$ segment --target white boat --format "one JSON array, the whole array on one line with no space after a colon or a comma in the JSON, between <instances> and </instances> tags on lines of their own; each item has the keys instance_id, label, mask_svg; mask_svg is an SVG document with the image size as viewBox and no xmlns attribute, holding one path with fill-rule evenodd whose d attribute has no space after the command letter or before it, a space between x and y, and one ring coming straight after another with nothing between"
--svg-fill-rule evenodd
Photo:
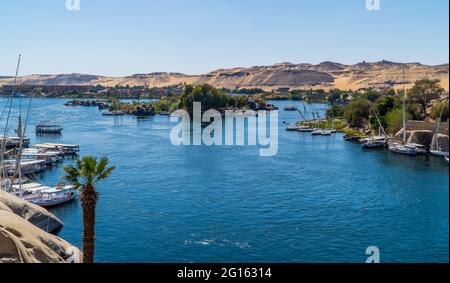
<instances>
[{"instance_id":1,"label":"white boat","mask_svg":"<svg viewBox=\"0 0 450 283\"><path fill-rule=\"evenodd\" d=\"M382 148L386 146L386 138L383 136L373 136L375 137L365 138L360 140L361 143L363 148L367 149L376 148Z\"/></svg>"},{"instance_id":2,"label":"white boat","mask_svg":"<svg viewBox=\"0 0 450 283\"><path fill-rule=\"evenodd\" d=\"M401 154L414 156L418 154L417 153L416 147L405 144L394 143L389 146L389 149L391 152Z\"/></svg>"},{"instance_id":3,"label":"white boat","mask_svg":"<svg viewBox=\"0 0 450 283\"><path fill-rule=\"evenodd\" d=\"M312 128L308 126L302 125L291 125L286 128L287 131L291 131L306 132L312 132L316 130L316 128Z\"/></svg>"},{"instance_id":4,"label":"white boat","mask_svg":"<svg viewBox=\"0 0 450 283\"><path fill-rule=\"evenodd\" d=\"M45 161L45 164L50 165L52 165L62 160L62 155L58 152L42 152L30 150L25 151L25 149L22 153L22 157L30 159L42 160Z\"/></svg>"},{"instance_id":5,"label":"white boat","mask_svg":"<svg viewBox=\"0 0 450 283\"><path fill-rule=\"evenodd\" d=\"M313 136L318 135L322 135L323 130L322 129L318 129L316 130L311 133Z\"/></svg>"},{"instance_id":6,"label":"white boat","mask_svg":"<svg viewBox=\"0 0 450 283\"><path fill-rule=\"evenodd\" d=\"M20 161L20 169L22 174L27 175L28 175L40 172L46 169L47 167L45 160L24 159ZM16 172L16 165L17 161L15 160L4 160L0 167L1 168L9 175L14 175Z\"/></svg>"},{"instance_id":7,"label":"white boat","mask_svg":"<svg viewBox=\"0 0 450 283\"><path fill-rule=\"evenodd\" d=\"M333 133L332 132L331 130L322 130L320 134L320 135L325 136L329 136Z\"/></svg>"},{"instance_id":8,"label":"white boat","mask_svg":"<svg viewBox=\"0 0 450 283\"><path fill-rule=\"evenodd\" d=\"M32 203L40 206L46 208L54 207L71 201L77 198L77 192L74 187L70 185L60 184L55 187L49 187L42 185L38 183L27 183L29 184L15 185L14 184L13 188L17 195L21 198Z\"/></svg>"},{"instance_id":9,"label":"white boat","mask_svg":"<svg viewBox=\"0 0 450 283\"><path fill-rule=\"evenodd\" d=\"M33 148L41 149L45 150L58 151L62 152L65 154L74 154L78 152L79 150L79 146L74 144L62 144L50 143L47 143L43 144L39 144L33 145Z\"/></svg>"}]
</instances>

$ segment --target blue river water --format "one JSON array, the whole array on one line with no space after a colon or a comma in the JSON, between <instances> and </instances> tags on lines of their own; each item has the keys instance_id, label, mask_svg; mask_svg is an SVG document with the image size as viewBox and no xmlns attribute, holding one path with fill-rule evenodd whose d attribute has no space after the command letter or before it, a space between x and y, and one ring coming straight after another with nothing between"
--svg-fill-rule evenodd
<instances>
[{"instance_id":1,"label":"blue river water","mask_svg":"<svg viewBox=\"0 0 450 283\"><path fill-rule=\"evenodd\" d=\"M357 144L343 141L341 133L326 137L314 137L307 133L287 132L283 123L291 123L299 119L299 113L282 111L283 105L296 103L291 101L273 101L279 107L279 153L272 157L260 157L257 146L172 146L169 136L174 123L170 123L168 116L157 116L145 119L125 116L120 118L102 116L96 107L64 108L62 99L34 99L27 134L33 143L50 142L75 143L81 146L80 155L107 155L117 168L110 178L97 186L101 194L97 209L96 234L96 262L366 262L366 247L377 246L380 250L382 262L448 262L449 220L449 169L444 159L425 156L410 157L396 155L384 150L365 151ZM78 201L51 211L66 224L59 236L81 248L82 212ZM60 137L36 136L33 129L38 120L62 120L64 131ZM40 180L49 185L57 183L62 174L62 164L40 174ZM11 123L15 126L18 104L16 100ZM307 106L324 109L324 104ZM0 99L2 109L6 99ZM66 158L65 165L73 161Z\"/></svg>"}]
</instances>

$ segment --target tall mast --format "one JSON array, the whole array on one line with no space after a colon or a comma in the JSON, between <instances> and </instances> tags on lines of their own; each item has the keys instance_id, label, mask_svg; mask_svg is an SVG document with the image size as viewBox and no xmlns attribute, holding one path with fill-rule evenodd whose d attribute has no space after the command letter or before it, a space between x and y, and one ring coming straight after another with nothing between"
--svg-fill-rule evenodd
<instances>
[{"instance_id":1,"label":"tall mast","mask_svg":"<svg viewBox=\"0 0 450 283\"><path fill-rule=\"evenodd\" d=\"M17 83L21 59L21 55L19 55L15 74L14 84L12 92L8 102L9 102L9 106L7 115L5 125L3 136L3 140L1 145L0 158L0 165L2 165L2 172L0 172L0 175L4 173L6 178L7 174L6 169L6 167L3 163L5 153L6 149L7 137L6 139L7 134L10 117L11 112L12 104L15 94L17 87Z\"/></svg>"},{"instance_id":2,"label":"tall mast","mask_svg":"<svg viewBox=\"0 0 450 283\"><path fill-rule=\"evenodd\" d=\"M405 67L403 64L403 82L404 90L403 107L403 142L406 143L406 90L405 73Z\"/></svg>"},{"instance_id":3,"label":"tall mast","mask_svg":"<svg viewBox=\"0 0 450 283\"><path fill-rule=\"evenodd\" d=\"M439 137L440 127L443 111L445 107L443 104L441 110L437 123L435 133L435 138L434 136L435 142L435 150L437 151L441 150L439 148Z\"/></svg>"}]
</instances>

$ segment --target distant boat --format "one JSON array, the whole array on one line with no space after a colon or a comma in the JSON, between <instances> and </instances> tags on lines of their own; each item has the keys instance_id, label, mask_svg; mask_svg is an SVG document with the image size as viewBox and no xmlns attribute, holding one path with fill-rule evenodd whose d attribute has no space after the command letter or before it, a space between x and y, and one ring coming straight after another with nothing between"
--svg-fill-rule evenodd
<instances>
[{"instance_id":1,"label":"distant boat","mask_svg":"<svg viewBox=\"0 0 450 283\"><path fill-rule=\"evenodd\" d=\"M287 132L288 131L309 132L312 132L316 130L316 128L313 128L309 126L303 125L291 125L286 128Z\"/></svg>"},{"instance_id":2,"label":"distant boat","mask_svg":"<svg viewBox=\"0 0 450 283\"><path fill-rule=\"evenodd\" d=\"M318 129L314 131L311 133L313 136L319 135L322 135L323 130L322 129Z\"/></svg>"},{"instance_id":3,"label":"distant boat","mask_svg":"<svg viewBox=\"0 0 450 283\"><path fill-rule=\"evenodd\" d=\"M370 137L361 139L360 141L362 146L364 149L383 148L387 146L386 136L382 135L381 136L382 131L381 124L380 125L379 131L377 136Z\"/></svg>"},{"instance_id":4,"label":"distant boat","mask_svg":"<svg viewBox=\"0 0 450 283\"><path fill-rule=\"evenodd\" d=\"M363 148L367 149L378 148L384 148L386 145L386 138L383 136L375 136L373 137L367 138L360 140L361 143Z\"/></svg>"},{"instance_id":5,"label":"distant boat","mask_svg":"<svg viewBox=\"0 0 450 283\"><path fill-rule=\"evenodd\" d=\"M37 125L36 126L36 133L45 134L59 134L61 133L63 129L60 124L56 123L48 122L41 122Z\"/></svg>"},{"instance_id":6,"label":"distant boat","mask_svg":"<svg viewBox=\"0 0 450 283\"><path fill-rule=\"evenodd\" d=\"M377 113L373 107L372 103L368 100L369 103L372 111L376 118L379 125L378 130L378 135L360 140L364 149L367 149L382 148L386 147L387 143L386 133Z\"/></svg>"},{"instance_id":7,"label":"distant boat","mask_svg":"<svg viewBox=\"0 0 450 283\"><path fill-rule=\"evenodd\" d=\"M288 105L284 107L284 110L287 111L296 111L299 109L294 105Z\"/></svg>"},{"instance_id":8,"label":"distant boat","mask_svg":"<svg viewBox=\"0 0 450 283\"><path fill-rule=\"evenodd\" d=\"M406 85L404 79L404 67L403 70L403 80L404 88L403 109L403 115L402 113L403 120L403 138L402 142L394 142L390 144L389 145L389 150L394 153L400 154L409 155L413 156L418 154L417 147L413 145L407 143L406 138Z\"/></svg>"},{"instance_id":9,"label":"distant boat","mask_svg":"<svg viewBox=\"0 0 450 283\"><path fill-rule=\"evenodd\" d=\"M408 145L409 144L391 144L389 148L391 152L401 154L414 156L418 154L417 153L416 147Z\"/></svg>"},{"instance_id":10,"label":"distant boat","mask_svg":"<svg viewBox=\"0 0 450 283\"><path fill-rule=\"evenodd\" d=\"M360 137L355 135L350 135L348 134L344 136L343 139L347 141L359 141L360 139Z\"/></svg>"},{"instance_id":11,"label":"distant boat","mask_svg":"<svg viewBox=\"0 0 450 283\"><path fill-rule=\"evenodd\" d=\"M102 115L105 116L122 116L126 114L124 113L126 112L117 110L115 111L111 111L103 112Z\"/></svg>"}]
</instances>

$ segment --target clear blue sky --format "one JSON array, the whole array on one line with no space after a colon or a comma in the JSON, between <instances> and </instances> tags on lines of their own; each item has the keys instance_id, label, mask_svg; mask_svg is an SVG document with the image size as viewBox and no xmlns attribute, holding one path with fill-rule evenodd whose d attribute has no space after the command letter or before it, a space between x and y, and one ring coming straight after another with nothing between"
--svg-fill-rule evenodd
<instances>
[{"instance_id":1,"label":"clear blue sky","mask_svg":"<svg viewBox=\"0 0 450 283\"><path fill-rule=\"evenodd\" d=\"M365 0L322 0L81 0L81 10L76 12L66 11L65 0L1 0L0 5L0 75L13 75L17 54L23 53L22 74L42 73L84 73L116 76L161 71L168 71L198 74L221 68L241 66L266 65L284 61L316 63L327 60L350 64L362 61L377 61L383 59L402 62L419 62L427 64L449 63L449 0L381 0L381 11L370 12L365 9Z\"/></svg>"}]
</instances>

